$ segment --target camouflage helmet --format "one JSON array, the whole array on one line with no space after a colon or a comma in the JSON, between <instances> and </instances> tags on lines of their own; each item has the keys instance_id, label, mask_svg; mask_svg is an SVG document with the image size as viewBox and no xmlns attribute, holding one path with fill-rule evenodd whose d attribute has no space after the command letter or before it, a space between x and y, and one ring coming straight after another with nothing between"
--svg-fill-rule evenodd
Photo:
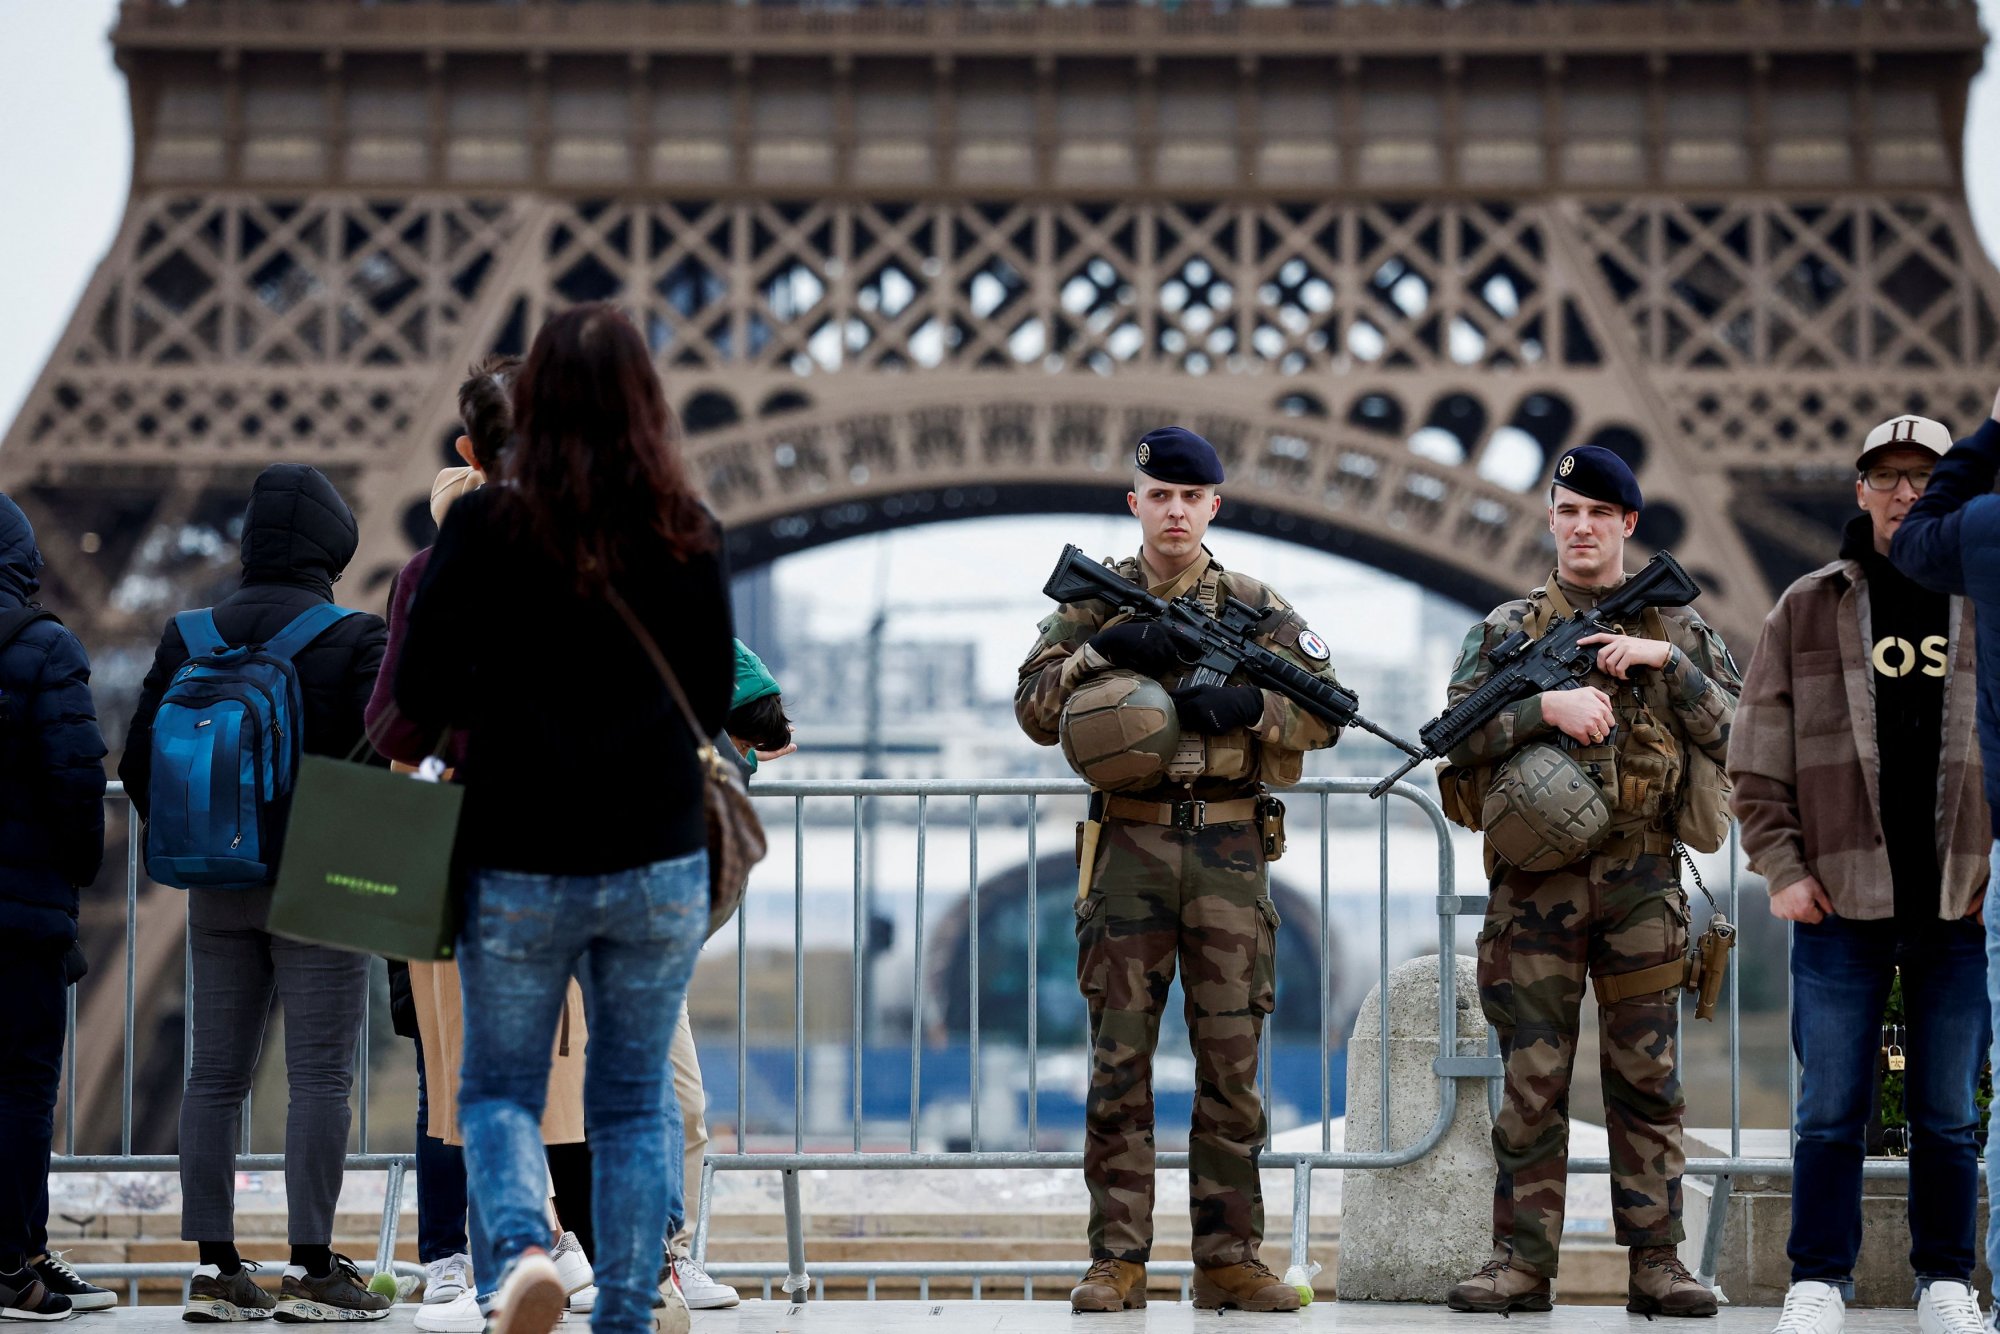
<instances>
[{"instance_id":1,"label":"camouflage helmet","mask_svg":"<svg viewBox=\"0 0 2000 1334\"><path fill-rule=\"evenodd\" d=\"M1483 803L1482 825L1492 851L1507 864L1529 872L1551 872L1585 857L1601 843L1610 825L1611 808L1602 790L1578 761L1556 746L1537 743L1518 750L1503 763Z\"/></svg>"},{"instance_id":2,"label":"camouflage helmet","mask_svg":"<svg viewBox=\"0 0 2000 1334\"><path fill-rule=\"evenodd\" d=\"M1072 693L1062 709L1059 734L1062 751L1070 766L1100 791L1125 791L1151 786L1161 780L1181 741L1175 705L1165 688L1155 680L1130 670L1111 670L1091 676Z\"/></svg>"}]
</instances>

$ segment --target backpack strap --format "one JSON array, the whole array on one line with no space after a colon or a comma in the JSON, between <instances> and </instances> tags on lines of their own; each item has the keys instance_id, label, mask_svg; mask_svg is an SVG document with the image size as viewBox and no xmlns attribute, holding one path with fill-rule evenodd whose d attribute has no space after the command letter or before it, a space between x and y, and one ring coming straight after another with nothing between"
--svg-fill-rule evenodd
<instances>
[{"instance_id":1,"label":"backpack strap","mask_svg":"<svg viewBox=\"0 0 2000 1334\"><path fill-rule=\"evenodd\" d=\"M198 609L180 613L174 619L174 624L181 634L189 658L203 656L229 647L228 641L220 634L211 609Z\"/></svg>"},{"instance_id":2,"label":"backpack strap","mask_svg":"<svg viewBox=\"0 0 2000 1334\"><path fill-rule=\"evenodd\" d=\"M327 603L315 606L302 613L283 630L266 642L264 649L266 654L288 661L340 621L349 616L357 614L354 610Z\"/></svg>"},{"instance_id":3,"label":"backpack strap","mask_svg":"<svg viewBox=\"0 0 2000 1334\"><path fill-rule=\"evenodd\" d=\"M30 625L42 619L62 623L53 613L37 607L26 606L0 616L0 649L4 649Z\"/></svg>"}]
</instances>

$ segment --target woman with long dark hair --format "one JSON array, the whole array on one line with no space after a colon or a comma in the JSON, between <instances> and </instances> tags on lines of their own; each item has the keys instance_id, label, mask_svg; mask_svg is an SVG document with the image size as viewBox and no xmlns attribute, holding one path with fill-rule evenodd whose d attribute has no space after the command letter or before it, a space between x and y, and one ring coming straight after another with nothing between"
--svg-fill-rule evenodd
<instances>
[{"instance_id":1,"label":"woman with long dark hair","mask_svg":"<svg viewBox=\"0 0 2000 1334\"><path fill-rule=\"evenodd\" d=\"M540 332L515 385L516 438L501 479L452 506L412 608L395 690L400 709L418 726L466 733L458 780L467 788L458 845L464 912L458 949L466 1025L459 1114L489 1255L474 1255L475 1272L499 1272L494 1334L547 1334L566 1298L546 1248L545 1171L538 1130L563 994L572 975L582 984L593 1026L586 1054L585 1118L593 1149L598 1295L592 1324L606 1334L651 1330L662 1238L683 1187L667 1051L707 921L707 866L698 747L724 725L732 690L732 628L718 529L687 481L676 424L640 334L611 306L588 305L557 315ZM690 733L653 654L662 654L696 714L703 735Z\"/></svg>"}]
</instances>

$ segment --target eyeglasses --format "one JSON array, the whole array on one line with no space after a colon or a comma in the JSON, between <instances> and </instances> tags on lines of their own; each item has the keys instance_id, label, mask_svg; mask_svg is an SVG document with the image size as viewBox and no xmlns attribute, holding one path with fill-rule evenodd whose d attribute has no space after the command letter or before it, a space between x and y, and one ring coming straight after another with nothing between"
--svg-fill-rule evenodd
<instances>
[{"instance_id":1,"label":"eyeglasses","mask_svg":"<svg viewBox=\"0 0 2000 1334\"><path fill-rule=\"evenodd\" d=\"M1893 492L1901 481L1907 480L1914 491L1920 494L1924 492L1933 474L1933 467L1923 467L1900 469L1885 467L1872 467L1864 471L1863 477L1868 488L1874 491Z\"/></svg>"}]
</instances>

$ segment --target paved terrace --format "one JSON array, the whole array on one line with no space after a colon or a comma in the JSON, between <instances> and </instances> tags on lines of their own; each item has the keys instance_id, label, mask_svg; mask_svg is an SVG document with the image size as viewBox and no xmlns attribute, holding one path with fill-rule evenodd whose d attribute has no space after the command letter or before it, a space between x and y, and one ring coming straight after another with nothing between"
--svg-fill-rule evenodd
<instances>
[{"instance_id":1,"label":"paved terrace","mask_svg":"<svg viewBox=\"0 0 2000 1334\"><path fill-rule=\"evenodd\" d=\"M1245 1331L1302 1327L1317 1331L1392 1331L1396 1334L1466 1334L1495 1328L1494 1318L1455 1314L1442 1307L1318 1302L1295 1316L1199 1312L1186 1303L1156 1304L1145 1310L1112 1315L1076 1316L1060 1301L906 1302L815 1302L802 1305L748 1300L734 1310L693 1313L694 1334L798 1334L811 1329L831 1334L896 1334L900 1331L935 1331L939 1334L1036 1334L1045 1331L1073 1334L1173 1334L1210 1328ZM1597 1334L1601 1331L1652 1332L1648 1320L1609 1306L1565 1306L1551 1313L1514 1316L1509 1334ZM129 1308L77 1318L109 1334L186 1329L175 1306ZM1777 1316L1772 1308L1726 1307L1713 1322L1691 1322L1690 1334L1768 1334ZM1915 1329L1913 1310L1850 1310L1845 1328L1855 1334L1881 1334ZM384 1321L354 1328L401 1334L414 1330L414 1306L400 1306ZM583 1334L588 1327L578 1320L560 1328Z\"/></svg>"}]
</instances>

